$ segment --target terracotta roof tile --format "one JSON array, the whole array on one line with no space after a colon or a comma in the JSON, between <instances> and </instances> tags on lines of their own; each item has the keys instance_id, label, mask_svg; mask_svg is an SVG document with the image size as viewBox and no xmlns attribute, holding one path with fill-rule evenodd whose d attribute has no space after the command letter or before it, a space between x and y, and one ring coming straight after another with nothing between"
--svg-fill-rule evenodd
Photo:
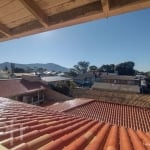
<instances>
[{"instance_id":1,"label":"terracotta roof tile","mask_svg":"<svg viewBox=\"0 0 150 150\"><path fill-rule=\"evenodd\" d=\"M117 150L119 149L119 145L118 146L119 142L119 137L118 139L119 135L118 137L119 133L118 135L119 131L117 130L119 130L118 126L114 125L110 130L109 134L106 141L104 148L104 150L106 150L110 148ZM121 145L125 144L123 143L121 144L120 145ZM120 141L121 143L121 138ZM130 150L129 148L128 150Z\"/></svg>"},{"instance_id":2,"label":"terracotta roof tile","mask_svg":"<svg viewBox=\"0 0 150 150\"><path fill-rule=\"evenodd\" d=\"M123 150L127 150L125 149L132 150L133 150L133 147L130 140L127 130L123 127L121 127L120 130L120 136L119 134L120 140L120 149Z\"/></svg>"},{"instance_id":3,"label":"terracotta roof tile","mask_svg":"<svg viewBox=\"0 0 150 150\"><path fill-rule=\"evenodd\" d=\"M105 102L99 101L91 101L91 102L81 106L79 106L70 110L65 111L65 113L70 114L71 114L74 116L78 116L91 119L97 120L108 123L112 124L116 124L120 126L125 126L123 127L131 128L137 130L139 129L143 131L150 131L150 109L132 106Z\"/></svg>"},{"instance_id":4,"label":"terracotta roof tile","mask_svg":"<svg viewBox=\"0 0 150 150\"><path fill-rule=\"evenodd\" d=\"M14 150L60 150L97 150L101 149L108 150L149 150L150 146L150 133L139 130L134 130L130 128L122 127L116 125L112 125L108 123L101 122L77 116L72 116L68 114L46 110L43 108L18 102L3 98L0 98L0 149L5 150L9 149ZM95 116L94 112L92 116ZM87 105L92 103L88 103Z\"/></svg>"},{"instance_id":5,"label":"terracotta roof tile","mask_svg":"<svg viewBox=\"0 0 150 150\"><path fill-rule=\"evenodd\" d=\"M44 89L44 85L42 83L36 82L31 82L21 79L9 79L7 80L0 80L0 96L3 97L10 97L26 93L32 92L37 90L41 90Z\"/></svg>"},{"instance_id":6,"label":"terracotta roof tile","mask_svg":"<svg viewBox=\"0 0 150 150\"><path fill-rule=\"evenodd\" d=\"M131 141L133 145L134 149L146 150L146 149L145 145L135 132L131 129L128 130L128 131Z\"/></svg>"},{"instance_id":7,"label":"terracotta roof tile","mask_svg":"<svg viewBox=\"0 0 150 150\"><path fill-rule=\"evenodd\" d=\"M69 110L77 107L91 102L95 100L91 99L87 99L81 98L77 98L72 100L62 102L58 102L51 105L45 106L44 107L48 110L61 112Z\"/></svg>"}]
</instances>

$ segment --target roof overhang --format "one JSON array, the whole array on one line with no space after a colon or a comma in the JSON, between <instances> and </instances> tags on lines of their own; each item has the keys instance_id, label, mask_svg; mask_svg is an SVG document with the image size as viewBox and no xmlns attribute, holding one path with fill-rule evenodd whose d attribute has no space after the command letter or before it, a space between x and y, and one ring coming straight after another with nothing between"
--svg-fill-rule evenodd
<instances>
[{"instance_id":1,"label":"roof overhang","mask_svg":"<svg viewBox=\"0 0 150 150\"><path fill-rule=\"evenodd\" d=\"M128 12L143 9L150 7L150 0L81 0L26 0L5 0L0 2L0 41L4 41L38 33L68 26L94 20L96 19L107 18L111 16L117 15Z\"/></svg>"},{"instance_id":2,"label":"roof overhang","mask_svg":"<svg viewBox=\"0 0 150 150\"><path fill-rule=\"evenodd\" d=\"M30 95L37 92L44 91L47 89L43 87L40 88L31 90L25 92L17 93L12 95L4 96L7 98L11 98L17 96L26 95Z\"/></svg>"}]
</instances>

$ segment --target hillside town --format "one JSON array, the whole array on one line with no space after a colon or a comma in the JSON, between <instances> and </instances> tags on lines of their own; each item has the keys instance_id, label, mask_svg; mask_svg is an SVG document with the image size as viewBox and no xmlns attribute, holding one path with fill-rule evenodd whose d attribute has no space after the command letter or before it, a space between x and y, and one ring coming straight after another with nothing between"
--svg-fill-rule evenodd
<instances>
[{"instance_id":1,"label":"hillside town","mask_svg":"<svg viewBox=\"0 0 150 150\"><path fill-rule=\"evenodd\" d=\"M130 94L135 95L143 98L146 94L149 99L150 95L150 87L149 78L148 74L134 70L134 65L131 66L130 63L135 64L132 62L125 62L115 66L114 64L108 65L103 65L99 68L96 66L90 66L89 62L84 61L80 61L75 67L67 70L67 72L55 71L47 70L46 68L42 68L30 69L30 72L22 68L17 68L14 63L11 63L9 70L7 66L6 66L1 70L0 75L1 79L0 80L0 97L6 97L32 104L37 105L45 105L45 103L51 103L54 99L59 102L60 101L65 100L65 98L70 99L78 98L78 94L83 96L87 91L100 92L104 92L108 93L113 92L119 95L122 93L126 95ZM127 70L123 69L124 73L121 72L117 72L117 67L122 66L128 64L132 67ZM89 94L85 94L85 97L97 99L95 97ZM56 94L55 98L52 98L51 92ZM57 95L62 95L62 98L58 99ZM135 105L140 106L141 100ZM149 108L149 103L146 103L145 106ZM124 103L124 101L120 101L120 103ZM80 94L77 92L82 91ZM131 100L130 104L132 102L132 98Z\"/></svg>"}]
</instances>

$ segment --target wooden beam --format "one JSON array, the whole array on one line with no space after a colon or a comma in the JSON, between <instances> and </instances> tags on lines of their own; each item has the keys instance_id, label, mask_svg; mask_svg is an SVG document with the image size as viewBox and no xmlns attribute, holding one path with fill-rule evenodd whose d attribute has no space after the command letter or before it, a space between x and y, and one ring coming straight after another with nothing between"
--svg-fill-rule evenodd
<instances>
[{"instance_id":1,"label":"wooden beam","mask_svg":"<svg viewBox=\"0 0 150 150\"><path fill-rule=\"evenodd\" d=\"M62 12L58 14L54 14L54 15L48 17L49 19L49 25L51 25L56 24L60 22L64 22L70 20L75 19L79 17L85 16L91 14L95 14L95 12L99 12L99 13L101 12L102 14L102 10L99 8L101 8L99 4L99 1L97 1L93 3L90 3L86 5L76 8L66 11Z\"/></svg>"},{"instance_id":2,"label":"wooden beam","mask_svg":"<svg viewBox=\"0 0 150 150\"><path fill-rule=\"evenodd\" d=\"M100 12L100 8L99 1L98 3L97 1L92 4L88 4L84 6L78 7L80 8L75 8L71 10L66 11L58 14L53 15L48 17L49 25L49 27L45 29L49 29L53 24L55 26L60 23L65 22L69 20L75 20L77 18L81 18L85 16L89 16L91 13L91 15L93 14L97 14L97 12ZM34 20L34 21L29 22L13 28L12 27L11 31L13 35L22 34L26 34L24 33L30 31L34 30L43 28L43 27L38 20ZM100 15L101 14L97 15L100 16ZM101 12L102 14L102 11ZM94 15L93 16L94 18Z\"/></svg>"},{"instance_id":3,"label":"wooden beam","mask_svg":"<svg viewBox=\"0 0 150 150\"><path fill-rule=\"evenodd\" d=\"M99 13L99 12L99 11L92 14L87 15L80 17L78 17L74 19L69 20L64 22L60 22L56 24L51 25L47 28L40 28L29 31L14 35L13 37L5 38L0 39L1 43L3 41L5 41L13 39L22 37L35 34L43 32L57 29L62 28L69 26L70 26L83 23L95 20L102 18L104 18L104 14L103 13Z\"/></svg>"},{"instance_id":4,"label":"wooden beam","mask_svg":"<svg viewBox=\"0 0 150 150\"><path fill-rule=\"evenodd\" d=\"M69 11L58 14L51 16L48 17L49 21L49 26L48 28L44 28L37 20L32 21L16 27L11 29L11 31L13 35L13 37L7 38L9 37L0 38L0 41L3 41L8 40L25 36L33 34L56 29L81 23L89 21L94 20L101 18L104 18L104 13L103 15L102 10L100 14L100 6L98 1L96 2L94 2L91 6L91 4L70 10ZM63 21L62 19L63 17Z\"/></svg>"},{"instance_id":5,"label":"wooden beam","mask_svg":"<svg viewBox=\"0 0 150 150\"><path fill-rule=\"evenodd\" d=\"M108 16L109 10L109 0L101 0L101 3L104 15L107 19Z\"/></svg>"},{"instance_id":6,"label":"wooden beam","mask_svg":"<svg viewBox=\"0 0 150 150\"><path fill-rule=\"evenodd\" d=\"M106 15L104 15L103 11L100 11L100 3L101 2L97 1L98 3L93 4L90 6L86 6L86 9L85 6L81 8L76 10L72 10L55 15L51 16L48 17L49 21L48 20L49 24L48 28L43 27L38 21L35 21L35 27L34 24L27 23L27 25L21 25L20 27L16 27L16 29L11 29L11 32L13 36L7 37L6 36L1 38L0 37L0 41L3 41L21 37L25 36L42 32L55 29L73 25L82 23L106 17ZM137 10L148 8L150 8L150 0L139 0L139 1L122 6L118 7L110 8L107 17L117 15L124 13ZM5 30L5 34L7 33L11 33L9 29L6 30L6 29L2 31L4 32ZM0 27L1 31L2 29L2 27ZM63 16L63 21L62 19Z\"/></svg>"},{"instance_id":7,"label":"wooden beam","mask_svg":"<svg viewBox=\"0 0 150 150\"><path fill-rule=\"evenodd\" d=\"M24 6L24 7L30 11L32 15L36 17L39 22L45 27L47 28L49 26L48 23L48 16L42 11L44 10L40 10L42 9L32 0L19 0Z\"/></svg>"},{"instance_id":8,"label":"wooden beam","mask_svg":"<svg viewBox=\"0 0 150 150\"><path fill-rule=\"evenodd\" d=\"M8 28L4 25L1 23L0 24L0 32L1 32L7 36L10 37L12 35L9 28Z\"/></svg>"},{"instance_id":9,"label":"wooden beam","mask_svg":"<svg viewBox=\"0 0 150 150\"><path fill-rule=\"evenodd\" d=\"M147 8L150 8L150 0L139 0L139 1L132 3L130 3L121 7L116 8L112 9L111 8L108 15L110 16L113 16L121 14L126 13L133 11L139 10Z\"/></svg>"}]
</instances>

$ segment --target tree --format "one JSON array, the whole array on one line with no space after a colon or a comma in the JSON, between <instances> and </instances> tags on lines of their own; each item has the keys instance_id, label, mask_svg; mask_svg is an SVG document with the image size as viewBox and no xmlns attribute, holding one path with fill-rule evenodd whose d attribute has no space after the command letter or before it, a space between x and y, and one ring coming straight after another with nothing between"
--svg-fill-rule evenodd
<instances>
[{"instance_id":1,"label":"tree","mask_svg":"<svg viewBox=\"0 0 150 150\"><path fill-rule=\"evenodd\" d=\"M31 73L34 72L34 69L29 67L27 67L26 71L27 73Z\"/></svg>"},{"instance_id":2,"label":"tree","mask_svg":"<svg viewBox=\"0 0 150 150\"><path fill-rule=\"evenodd\" d=\"M110 73L114 73L115 71L115 65L114 64L110 64L109 67L110 67L109 70Z\"/></svg>"},{"instance_id":3,"label":"tree","mask_svg":"<svg viewBox=\"0 0 150 150\"><path fill-rule=\"evenodd\" d=\"M89 67L89 69L93 74L95 78L97 78L97 74L96 71L98 70L97 66L93 65Z\"/></svg>"},{"instance_id":4,"label":"tree","mask_svg":"<svg viewBox=\"0 0 150 150\"><path fill-rule=\"evenodd\" d=\"M41 67L39 68L37 68L37 72L42 73L45 71L46 71L46 69Z\"/></svg>"},{"instance_id":5,"label":"tree","mask_svg":"<svg viewBox=\"0 0 150 150\"><path fill-rule=\"evenodd\" d=\"M93 65L89 67L89 70L93 72L97 71L98 67L97 69L97 66Z\"/></svg>"},{"instance_id":6,"label":"tree","mask_svg":"<svg viewBox=\"0 0 150 150\"><path fill-rule=\"evenodd\" d=\"M88 70L89 65L90 63L85 61L81 61L79 62L78 63L78 64L74 66L77 70L78 68L79 73L83 74L87 72Z\"/></svg>"},{"instance_id":7,"label":"tree","mask_svg":"<svg viewBox=\"0 0 150 150\"><path fill-rule=\"evenodd\" d=\"M72 76L74 76L74 77L80 74L85 74L88 70L89 66L89 62L84 61L80 61L80 63L79 61L77 65L73 65L75 66L69 70L71 71L68 73Z\"/></svg>"},{"instance_id":8,"label":"tree","mask_svg":"<svg viewBox=\"0 0 150 150\"><path fill-rule=\"evenodd\" d=\"M105 64L107 65L102 65L99 69L100 73L101 72L114 73L115 69L115 65L113 64L109 64L111 65Z\"/></svg>"},{"instance_id":9,"label":"tree","mask_svg":"<svg viewBox=\"0 0 150 150\"><path fill-rule=\"evenodd\" d=\"M119 75L134 75L135 73L134 67L135 63L131 61L129 61L127 62L121 63L116 66L116 71L117 71Z\"/></svg>"},{"instance_id":10,"label":"tree","mask_svg":"<svg viewBox=\"0 0 150 150\"><path fill-rule=\"evenodd\" d=\"M76 77L78 75L78 71L77 73L76 70L72 68L71 68L69 72L67 73L69 76Z\"/></svg>"},{"instance_id":11,"label":"tree","mask_svg":"<svg viewBox=\"0 0 150 150\"><path fill-rule=\"evenodd\" d=\"M14 69L14 73L25 73L25 70L23 68L19 68L17 67L15 68Z\"/></svg>"}]
</instances>

